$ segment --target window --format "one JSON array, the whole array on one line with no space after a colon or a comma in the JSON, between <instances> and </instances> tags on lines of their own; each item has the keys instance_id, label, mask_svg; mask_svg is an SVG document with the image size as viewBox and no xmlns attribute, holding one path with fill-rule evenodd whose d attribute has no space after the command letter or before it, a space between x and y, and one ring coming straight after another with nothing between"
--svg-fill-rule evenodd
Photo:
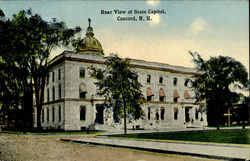
<instances>
[{"instance_id":1,"label":"window","mask_svg":"<svg viewBox=\"0 0 250 161\"><path fill-rule=\"evenodd\" d=\"M58 109L58 120L60 123L61 119L61 106L59 106Z\"/></svg>"},{"instance_id":2,"label":"window","mask_svg":"<svg viewBox=\"0 0 250 161\"><path fill-rule=\"evenodd\" d=\"M85 78L85 69L84 68L80 68L80 78Z\"/></svg>"},{"instance_id":3,"label":"window","mask_svg":"<svg viewBox=\"0 0 250 161\"><path fill-rule=\"evenodd\" d=\"M156 121L159 121L159 114L157 109L155 117Z\"/></svg>"},{"instance_id":4,"label":"window","mask_svg":"<svg viewBox=\"0 0 250 161\"><path fill-rule=\"evenodd\" d=\"M49 89L49 88L47 88L47 102L51 101L50 100Z\"/></svg>"},{"instance_id":5,"label":"window","mask_svg":"<svg viewBox=\"0 0 250 161\"><path fill-rule=\"evenodd\" d=\"M147 96L147 101L152 101L152 96Z\"/></svg>"},{"instance_id":6,"label":"window","mask_svg":"<svg viewBox=\"0 0 250 161\"><path fill-rule=\"evenodd\" d=\"M150 120L150 115L151 111L150 107L148 107L148 120Z\"/></svg>"},{"instance_id":7,"label":"window","mask_svg":"<svg viewBox=\"0 0 250 161\"><path fill-rule=\"evenodd\" d=\"M55 74L53 70L52 75L52 82L54 82L55 78Z\"/></svg>"},{"instance_id":8,"label":"window","mask_svg":"<svg viewBox=\"0 0 250 161\"><path fill-rule=\"evenodd\" d=\"M195 114L195 119L198 120L198 117L199 111L200 110L196 109Z\"/></svg>"},{"instance_id":9,"label":"window","mask_svg":"<svg viewBox=\"0 0 250 161\"><path fill-rule=\"evenodd\" d=\"M61 71L62 70L58 69L58 80L62 79L61 78Z\"/></svg>"},{"instance_id":10,"label":"window","mask_svg":"<svg viewBox=\"0 0 250 161\"><path fill-rule=\"evenodd\" d=\"M173 85L176 86L177 84L177 78L174 77L173 80Z\"/></svg>"},{"instance_id":11,"label":"window","mask_svg":"<svg viewBox=\"0 0 250 161\"><path fill-rule=\"evenodd\" d=\"M80 106L80 119L81 121L85 121L86 119L86 107L84 106Z\"/></svg>"},{"instance_id":12,"label":"window","mask_svg":"<svg viewBox=\"0 0 250 161\"><path fill-rule=\"evenodd\" d=\"M165 110L166 109L162 107L161 110L161 120L164 120Z\"/></svg>"},{"instance_id":13,"label":"window","mask_svg":"<svg viewBox=\"0 0 250 161\"><path fill-rule=\"evenodd\" d=\"M178 93L176 89L173 94L173 98L174 102L178 102L178 98L180 98L179 94Z\"/></svg>"},{"instance_id":14,"label":"window","mask_svg":"<svg viewBox=\"0 0 250 161\"><path fill-rule=\"evenodd\" d=\"M61 84L59 82L58 87L58 98L61 99Z\"/></svg>"},{"instance_id":15,"label":"window","mask_svg":"<svg viewBox=\"0 0 250 161\"><path fill-rule=\"evenodd\" d=\"M42 122L44 122L44 109L42 109Z\"/></svg>"},{"instance_id":16,"label":"window","mask_svg":"<svg viewBox=\"0 0 250 161\"><path fill-rule=\"evenodd\" d=\"M47 122L49 122L49 108L47 108Z\"/></svg>"},{"instance_id":17,"label":"window","mask_svg":"<svg viewBox=\"0 0 250 161\"><path fill-rule=\"evenodd\" d=\"M151 81L151 75L147 75L147 83L150 83Z\"/></svg>"},{"instance_id":18,"label":"window","mask_svg":"<svg viewBox=\"0 0 250 161\"><path fill-rule=\"evenodd\" d=\"M52 122L56 121L55 120L55 109L56 108L52 107Z\"/></svg>"},{"instance_id":19,"label":"window","mask_svg":"<svg viewBox=\"0 0 250 161\"><path fill-rule=\"evenodd\" d=\"M55 89L53 85L52 92L52 98L54 102L55 99Z\"/></svg>"},{"instance_id":20,"label":"window","mask_svg":"<svg viewBox=\"0 0 250 161\"><path fill-rule=\"evenodd\" d=\"M147 97L147 101L151 101L153 96L155 95L153 94L151 88L147 88L147 95L146 93Z\"/></svg>"},{"instance_id":21,"label":"window","mask_svg":"<svg viewBox=\"0 0 250 161\"><path fill-rule=\"evenodd\" d=\"M160 96L159 99L160 102L163 102L165 97L164 96Z\"/></svg>"},{"instance_id":22,"label":"window","mask_svg":"<svg viewBox=\"0 0 250 161\"><path fill-rule=\"evenodd\" d=\"M159 78L159 84L163 84L163 77L161 75Z\"/></svg>"},{"instance_id":23,"label":"window","mask_svg":"<svg viewBox=\"0 0 250 161\"><path fill-rule=\"evenodd\" d=\"M178 108L174 108L174 119L177 120L178 118Z\"/></svg>"},{"instance_id":24,"label":"window","mask_svg":"<svg viewBox=\"0 0 250 161\"><path fill-rule=\"evenodd\" d=\"M85 99L86 97L87 90L85 84L81 83L83 84L80 84L79 89L79 96L81 99Z\"/></svg>"},{"instance_id":25,"label":"window","mask_svg":"<svg viewBox=\"0 0 250 161\"><path fill-rule=\"evenodd\" d=\"M162 102L164 101L166 96L165 93L162 88L159 90L159 101Z\"/></svg>"},{"instance_id":26,"label":"window","mask_svg":"<svg viewBox=\"0 0 250 161\"><path fill-rule=\"evenodd\" d=\"M189 82L189 79L185 79L184 86L187 87Z\"/></svg>"}]
</instances>

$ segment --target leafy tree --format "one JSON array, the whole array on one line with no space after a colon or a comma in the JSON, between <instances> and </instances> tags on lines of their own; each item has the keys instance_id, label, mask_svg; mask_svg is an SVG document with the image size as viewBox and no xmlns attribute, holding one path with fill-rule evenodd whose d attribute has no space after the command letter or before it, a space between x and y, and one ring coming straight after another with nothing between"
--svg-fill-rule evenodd
<instances>
[{"instance_id":1,"label":"leafy tree","mask_svg":"<svg viewBox=\"0 0 250 161\"><path fill-rule=\"evenodd\" d=\"M91 76L97 80L96 84L99 90L98 94L104 96L109 99L109 106L112 107L115 121L119 121L122 118L124 118L124 133L127 134L126 120L127 118L138 119L143 116L143 112L141 107L144 102L144 98L140 89L142 85L137 81L138 76L135 72L130 69L130 63L129 59L125 59L119 58L117 54L109 56L106 62L107 67L104 70L91 67L91 73L90 71Z\"/></svg>"},{"instance_id":2,"label":"leafy tree","mask_svg":"<svg viewBox=\"0 0 250 161\"><path fill-rule=\"evenodd\" d=\"M193 58L193 61L196 65L196 67L200 73L200 74L194 76L194 80L192 82L192 87L195 91L197 102L205 101L207 106L207 110L208 124L211 126L217 126L218 130L222 121L223 115L232 105L237 104L240 99L243 95L240 93L236 92L236 89L242 90L246 90L248 87L248 74L245 67L241 63L230 57L219 56L217 57L211 57L207 61L201 58L201 57L198 53L194 53L190 52L190 54Z\"/></svg>"},{"instance_id":3,"label":"leafy tree","mask_svg":"<svg viewBox=\"0 0 250 161\"><path fill-rule=\"evenodd\" d=\"M32 91L28 101L32 101L33 93L35 94L35 100L37 111L37 126L40 130L41 124L40 120L41 116L41 111L44 98L45 78L48 74L49 71L48 66L49 57L51 52L55 47L60 46L68 46L73 39L75 34L82 30L78 27L71 29L67 28L64 22L58 22L55 18L50 22L43 20L41 16L37 14L32 13L31 9L25 11L21 11L13 16L12 20L2 18L0 21L1 26L0 31L1 31L0 40L0 51L1 55L0 59L2 64L15 66L18 69L26 71L24 77L26 78L27 84L21 84L25 87L30 87ZM9 85L9 88L13 88L13 85ZM8 70L3 73L8 73ZM0 14L4 16L3 12Z\"/></svg>"}]
</instances>

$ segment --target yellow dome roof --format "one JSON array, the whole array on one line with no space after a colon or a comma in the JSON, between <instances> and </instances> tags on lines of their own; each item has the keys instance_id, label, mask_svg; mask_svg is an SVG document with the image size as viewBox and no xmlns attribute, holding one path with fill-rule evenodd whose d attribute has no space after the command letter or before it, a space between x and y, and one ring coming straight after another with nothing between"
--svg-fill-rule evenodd
<instances>
[{"instance_id":1,"label":"yellow dome roof","mask_svg":"<svg viewBox=\"0 0 250 161\"><path fill-rule=\"evenodd\" d=\"M95 53L99 54L104 55L103 52L101 44L94 36L93 29L90 25L91 20L89 18L89 25L86 31L86 37L82 39L80 43L77 48L78 53L79 52L83 52L86 53L88 52Z\"/></svg>"}]
</instances>

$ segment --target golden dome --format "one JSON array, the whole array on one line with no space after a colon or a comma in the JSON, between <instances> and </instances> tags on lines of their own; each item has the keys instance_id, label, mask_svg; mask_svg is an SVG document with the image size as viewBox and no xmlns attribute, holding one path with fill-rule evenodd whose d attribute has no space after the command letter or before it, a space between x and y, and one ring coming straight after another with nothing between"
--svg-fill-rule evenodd
<instances>
[{"instance_id":1,"label":"golden dome","mask_svg":"<svg viewBox=\"0 0 250 161\"><path fill-rule=\"evenodd\" d=\"M86 31L86 37L82 39L77 48L77 51L80 52L87 53L92 52L90 53L95 53L99 54L104 55L103 52L101 44L94 36L93 29L90 25L91 19L87 19L89 20L89 25Z\"/></svg>"}]
</instances>

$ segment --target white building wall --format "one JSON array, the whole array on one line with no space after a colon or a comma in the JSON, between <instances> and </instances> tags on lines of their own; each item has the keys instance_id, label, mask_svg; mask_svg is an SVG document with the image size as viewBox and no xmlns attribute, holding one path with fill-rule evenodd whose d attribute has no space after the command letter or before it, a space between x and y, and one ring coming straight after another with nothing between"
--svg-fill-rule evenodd
<instances>
[{"instance_id":1,"label":"white building wall","mask_svg":"<svg viewBox=\"0 0 250 161\"><path fill-rule=\"evenodd\" d=\"M62 128L66 130L81 130L81 128L86 127L86 128L95 123L96 111L96 104L101 104L104 98L97 95L97 88L94 82L97 81L90 77L89 72L89 67L93 66L97 68L106 68L103 64L90 63L78 61L66 61L52 68L50 74L49 83L45 89L45 105L42 107L45 109L50 108L50 121L47 123L47 109L44 114L45 120L42 124L43 127L48 128ZM146 129L162 129L170 127L204 126L207 125L205 112L203 115L203 121L200 121L201 115L199 112L199 118L195 120L195 110L199 105L187 104L185 103L194 103L195 99L184 99L184 92L187 91L191 96L195 96L193 92L190 88L184 86L185 79L190 78L192 74L185 74L173 73L166 71L155 70L140 68L133 68L133 70L137 72L139 76L138 80L143 86L142 91L146 98L147 87L150 87L154 95L152 102L148 102L142 107L145 114L142 120L135 121L129 124L128 123L128 128L139 126ZM165 68L187 72L193 72L196 70L189 68L171 66L167 64L148 62L137 60L131 60L131 64L141 65L151 67ZM99 55L93 54L77 54L70 52L66 52L61 55L64 56L87 60L93 60L101 62L105 62L105 58ZM104 125L95 125L96 129L110 129L114 128L121 129L123 128L123 120L117 124L114 123L112 117L108 119L104 116ZM58 114L57 109L58 105L61 105L62 113L62 122L52 122L52 107L55 107L55 120L58 120ZM80 99L79 94L79 87L81 83L84 83L87 88L86 99ZM185 122L185 106L191 106L190 115L193 120L192 124ZM80 106L86 106L86 121L80 121ZM165 102L159 102L159 91L161 87L166 95ZM176 90L180 97L177 103L173 103L173 92ZM60 82L62 92L61 97L63 100L58 102L59 98L58 91L58 85ZM85 68L85 78L80 78L80 68ZM174 120L174 108L178 108L178 119ZM165 111L164 120L161 120L160 112L162 107ZM55 91L55 101L52 100L52 89L54 85ZM50 103L47 102L47 88L49 89L50 95ZM151 107L151 117L148 121L148 107ZM147 75L151 74L151 82L147 84ZM173 85L173 77L178 79L176 87ZM58 68L61 72L61 79L58 81ZM159 76L163 76L163 84L159 83ZM159 114L159 120L156 120L155 116L157 109ZM52 70L55 74L54 82L52 82ZM105 111L103 115L106 115Z\"/></svg>"}]
</instances>

